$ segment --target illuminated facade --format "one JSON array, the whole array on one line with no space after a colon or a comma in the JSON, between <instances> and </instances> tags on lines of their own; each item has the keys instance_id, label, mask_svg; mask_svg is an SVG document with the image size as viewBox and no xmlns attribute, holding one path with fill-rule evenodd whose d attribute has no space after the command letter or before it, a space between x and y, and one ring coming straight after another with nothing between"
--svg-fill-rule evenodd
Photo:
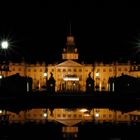
<instances>
[{"instance_id":1,"label":"illuminated facade","mask_svg":"<svg viewBox=\"0 0 140 140\"><path fill-rule=\"evenodd\" d=\"M136 77L140 77L140 65L133 64L133 65L129 62L124 64L115 62L111 64L97 63L90 64L78 63L78 58L79 54L77 49L75 46L75 42L74 37L70 34L71 35L67 36L66 46L63 50L62 55L63 62L58 64L52 64L46 65L45 63L39 64L41 63L32 64L28 64L24 62L20 63L14 63L10 62L9 67L10 71L6 72L2 72L3 75L7 76L18 73L22 76L28 76L32 78L33 80L33 86L32 84L33 89L35 89L42 90L46 85L46 80L48 80L52 73L54 78L56 81L55 91L59 92L64 91L71 91L69 92L76 91L85 91L86 89L86 80L90 72L91 76L94 80L95 90L103 91L108 91L109 89L108 81L109 77L116 76L121 76L122 73L125 74Z\"/></svg>"}]
</instances>

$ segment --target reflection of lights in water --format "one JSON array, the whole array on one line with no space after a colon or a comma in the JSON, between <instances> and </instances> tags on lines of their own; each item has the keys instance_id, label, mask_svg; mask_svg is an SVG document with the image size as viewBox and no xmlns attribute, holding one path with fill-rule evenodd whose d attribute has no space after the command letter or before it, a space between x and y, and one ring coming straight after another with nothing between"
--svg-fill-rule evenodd
<instances>
[{"instance_id":1,"label":"reflection of lights in water","mask_svg":"<svg viewBox=\"0 0 140 140\"><path fill-rule=\"evenodd\" d=\"M78 127L72 126L66 126L62 127L62 129L63 137L66 138L70 139L70 138L74 139L72 138L77 138L78 134L77 136L78 131Z\"/></svg>"},{"instance_id":2,"label":"reflection of lights in water","mask_svg":"<svg viewBox=\"0 0 140 140\"><path fill-rule=\"evenodd\" d=\"M46 77L47 77L47 72L44 72L43 76Z\"/></svg>"},{"instance_id":3,"label":"reflection of lights in water","mask_svg":"<svg viewBox=\"0 0 140 140\"><path fill-rule=\"evenodd\" d=\"M88 113L84 113L85 118L86 117L89 117L91 115Z\"/></svg>"},{"instance_id":4,"label":"reflection of lights in water","mask_svg":"<svg viewBox=\"0 0 140 140\"><path fill-rule=\"evenodd\" d=\"M44 113L43 116L46 117L47 117L47 113Z\"/></svg>"},{"instance_id":5,"label":"reflection of lights in water","mask_svg":"<svg viewBox=\"0 0 140 140\"><path fill-rule=\"evenodd\" d=\"M81 111L79 112L84 112L89 111L85 108L83 108L79 110Z\"/></svg>"}]
</instances>

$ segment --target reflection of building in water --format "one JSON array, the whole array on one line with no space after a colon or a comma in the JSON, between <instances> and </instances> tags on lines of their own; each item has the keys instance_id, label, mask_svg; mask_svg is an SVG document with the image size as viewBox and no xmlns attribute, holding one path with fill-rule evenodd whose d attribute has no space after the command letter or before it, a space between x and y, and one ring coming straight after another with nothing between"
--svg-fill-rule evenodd
<instances>
[{"instance_id":1,"label":"reflection of building in water","mask_svg":"<svg viewBox=\"0 0 140 140\"><path fill-rule=\"evenodd\" d=\"M55 110L47 109L34 109L22 111L18 112L20 113L9 112L11 111L0 110L0 118L3 118L4 115L8 116L9 122L10 123L15 122L19 122L23 123L27 121L31 122L44 123L47 121L56 121L65 125L66 126L73 126L79 123L84 122L140 122L140 112L139 110L127 112L128 113L123 113L120 111L115 111L108 109L101 109L95 108L93 109L71 109L73 110L65 109L53 109Z\"/></svg>"},{"instance_id":2,"label":"reflection of building in water","mask_svg":"<svg viewBox=\"0 0 140 140\"><path fill-rule=\"evenodd\" d=\"M115 62L110 64L96 63L89 64L83 63L79 63L78 60L79 54L75 44L74 36L71 35L67 36L66 46L63 50L62 56L63 62L61 63L55 64L51 64L47 66L46 65L45 63L41 63L37 62L36 64L28 64L23 61L22 63L14 63L10 62L9 65L9 70L11 70L7 72L7 76L10 75L14 75L12 74L18 73L22 76L27 76L32 77L33 81L33 89L39 89L39 90L43 89L46 85L46 80L49 79L51 73L53 74L55 81L56 79L56 84L55 91L85 91L86 89L86 80L88 76L88 75L91 71L91 77L94 79L95 83L94 87L95 85L96 90L108 90L109 87L108 82L109 77L117 76L117 77L121 75L122 73L136 77L140 77L140 65L134 64L133 65L129 62L124 64Z\"/></svg>"},{"instance_id":3,"label":"reflection of building in water","mask_svg":"<svg viewBox=\"0 0 140 140\"><path fill-rule=\"evenodd\" d=\"M62 129L63 137L66 138L73 139L74 140L74 138L77 138L78 134L78 126L63 126Z\"/></svg>"}]
</instances>

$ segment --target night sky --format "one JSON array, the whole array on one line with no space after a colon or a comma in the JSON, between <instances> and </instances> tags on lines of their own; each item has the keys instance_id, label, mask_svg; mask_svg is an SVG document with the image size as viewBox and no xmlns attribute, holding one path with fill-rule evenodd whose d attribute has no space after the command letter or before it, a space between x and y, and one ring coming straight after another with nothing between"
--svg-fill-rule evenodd
<instances>
[{"instance_id":1,"label":"night sky","mask_svg":"<svg viewBox=\"0 0 140 140\"><path fill-rule=\"evenodd\" d=\"M71 22L72 33L75 37L75 41L79 52L79 61L83 61L89 63L93 62L98 61L110 62L115 60L124 61L130 59L140 61L140 55L138 45L140 37L140 8L136 7L130 3L124 2L110 2L105 2L100 3L95 1L93 2L84 2L82 1L76 2L73 0L65 2L55 2L51 0L49 1L34 1L30 2L26 1L12 2L5 1L0 4L0 39L7 38L11 41L11 48L7 54L8 58L14 60L19 60L24 57L26 61L32 62L37 60L41 61L45 60L47 64L48 63L53 63L61 61L61 54L66 42L66 37L69 33L69 26Z\"/></svg>"}]
</instances>

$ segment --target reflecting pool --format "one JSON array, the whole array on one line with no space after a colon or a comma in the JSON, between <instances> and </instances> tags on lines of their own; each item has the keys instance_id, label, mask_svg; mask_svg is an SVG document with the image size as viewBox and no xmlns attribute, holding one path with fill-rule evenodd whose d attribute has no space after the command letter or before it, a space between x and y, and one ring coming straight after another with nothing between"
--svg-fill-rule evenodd
<instances>
[{"instance_id":1,"label":"reflecting pool","mask_svg":"<svg viewBox=\"0 0 140 140\"><path fill-rule=\"evenodd\" d=\"M18 139L21 137L26 138L37 138L41 139L45 138L54 139L88 139L92 138L101 139L99 138L108 139L135 139L139 136L136 130L140 129L140 110L122 111L118 110L114 110L107 108L33 108L33 109L18 111L20 112L5 110L0 110L0 126L1 134L1 139ZM16 134L20 134L20 136Z\"/></svg>"}]
</instances>

